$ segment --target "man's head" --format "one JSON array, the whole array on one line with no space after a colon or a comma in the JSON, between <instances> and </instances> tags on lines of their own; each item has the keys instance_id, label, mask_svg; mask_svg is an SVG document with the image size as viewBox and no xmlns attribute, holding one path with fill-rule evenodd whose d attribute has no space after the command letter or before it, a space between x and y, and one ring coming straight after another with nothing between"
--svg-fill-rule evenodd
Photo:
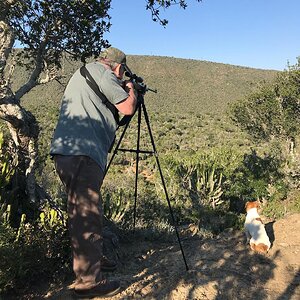
<instances>
[{"instance_id":1,"label":"man's head","mask_svg":"<svg viewBox=\"0 0 300 300\"><path fill-rule=\"evenodd\" d=\"M126 57L125 53L118 49L113 47L110 47L105 49L105 50L101 52L99 57L101 62L102 62L110 66L112 70L116 73L116 71L121 74L117 74L117 77L122 77L125 70L124 65L126 65Z\"/></svg>"},{"instance_id":2,"label":"man's head","mask_svg":"<svg viewBox=\"0 0 300 300\"><path fill-rule=\"evenodd\" d=\"M126 57L125 53L118 49L113 47L108 47L110 48L107 48L103 51L100 54L100 58L103 59L120 64L126 64Z\"/></svg>"}]
</instances>

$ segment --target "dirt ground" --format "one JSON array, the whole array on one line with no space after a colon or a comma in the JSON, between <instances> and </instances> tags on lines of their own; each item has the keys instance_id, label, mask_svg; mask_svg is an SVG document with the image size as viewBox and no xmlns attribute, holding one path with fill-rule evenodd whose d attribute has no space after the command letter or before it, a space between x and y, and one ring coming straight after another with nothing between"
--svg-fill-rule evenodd
<instances>
[{"instance_id":1,"label":"dirt ground","mask_svg":"<svg viewBox=\"0 0 300 300\"><path fill-rule=\"evenodd\" d=\"M289 299L300 300L300 214L293 214L275 222L270 222L265 225L273 246L267 255L254 254L245 243L245 237L243 232L229 230L216 237L204 239L194 234L193 230L186 229L180 236L189 270L187 272L177 239L170 243L138 241L122 244L121 258L118 271L112 274L108 274L108 278L121 280L122 291L110 299L114 300L121 299L166 299L170 300L199 299L219 300L228 299L258 299L282 300ZM71 281L61 287L49 288L37 299L73 299L70 287Z\"/></svg>"}]
</instances>

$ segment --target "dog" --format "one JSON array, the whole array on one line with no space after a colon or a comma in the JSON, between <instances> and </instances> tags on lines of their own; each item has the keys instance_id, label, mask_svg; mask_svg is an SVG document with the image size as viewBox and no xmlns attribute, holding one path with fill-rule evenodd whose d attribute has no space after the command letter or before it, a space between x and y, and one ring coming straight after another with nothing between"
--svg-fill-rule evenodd
<instances>
[{"instance_id":1,"label":"dog","mask_svg":"<svg viewBox=\"0 0 300 300\"><path fill-rule=\"evenodd\" d=\"M267 253L271 246L270 240L265 229L265 227L258 213L259 203L257 200L252 202L247 202L245 206L246 212L246 219L244 224L247 240L247 244L250 243L250 247L253 251L261 253Z\"/></svg>"}]
</instances>

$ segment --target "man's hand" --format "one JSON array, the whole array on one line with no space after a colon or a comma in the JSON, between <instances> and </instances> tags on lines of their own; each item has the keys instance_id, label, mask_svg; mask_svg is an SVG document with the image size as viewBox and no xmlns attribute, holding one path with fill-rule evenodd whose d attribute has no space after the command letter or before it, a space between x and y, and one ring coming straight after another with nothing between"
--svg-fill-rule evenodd
<instances>
[{"instance_id":1,"label":"man's hand","mask_svg":"<svg viewBox=\"0 0 300 300\"><path fill-rule=\"evenodd\" d=\"M137 101L137 93L132 82L128 80L125 80L123 83L123 87L124 89L128 94L129 95L127 99L116 105L116 106L119 111L120 112L125 115L130 115L134 114Z\"/></svg>"},{"instance_id":2,"label":"man's hand","mask_svg":"<svg viewBox=\"0 0 300 300\"><path fill-rule=\"evenodd\" d=\"M127 80L126 79L123 83L123 87L126 92L129 93L131 89L134 90L134 86L132 82L133 81Z\"/></svg>"}]
</instances>

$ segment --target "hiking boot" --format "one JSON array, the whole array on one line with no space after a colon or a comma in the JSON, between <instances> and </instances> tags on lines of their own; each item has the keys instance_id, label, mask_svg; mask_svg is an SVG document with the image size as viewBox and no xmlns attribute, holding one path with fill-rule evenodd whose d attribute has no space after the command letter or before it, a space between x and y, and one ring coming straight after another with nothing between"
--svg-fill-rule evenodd
<instances>
[{"instance_id":1,"label":"hiking boot","mask_svg":"<svg viewBox=\"0 0 300 300\"><path fill-rule=\"evenodd\" d=\"M74 295L82 299L87 298L100 297L98 298L110 297L118 293L120 289L120 282L118 281L114 281L102 280L95 286L91 288L87 289L76 289L75 287Z\"/></svg>"},{"instance_id":2,"label":"hiking boot","mask_svg":"<svg viewBox=\"0 0 300 300\"><path fill-rule=\"evenodd\" d=\"M104 272L111 272L116 270L117 268L117 264L115 261L111 260L109 260L106 256L102 256L101 259L101 271ZM74 289L78 284L82 283L82 281L80 277L78 277L69 285L69 289ZM0 299L1 300L1 297Z\"/></svg>"},{"instance_id":3,"label":"hiking boot","mask_svg":"<svg viewBox=\"0 0 300 300\"><path fill-rule=\"evenodd\" d=\"M111 260L109 260L106 256L102 256L101 261L101 271L104 272L111 272L116 270L117 268L117 263L115 261Z\"/></svg>"}]
</instances>

